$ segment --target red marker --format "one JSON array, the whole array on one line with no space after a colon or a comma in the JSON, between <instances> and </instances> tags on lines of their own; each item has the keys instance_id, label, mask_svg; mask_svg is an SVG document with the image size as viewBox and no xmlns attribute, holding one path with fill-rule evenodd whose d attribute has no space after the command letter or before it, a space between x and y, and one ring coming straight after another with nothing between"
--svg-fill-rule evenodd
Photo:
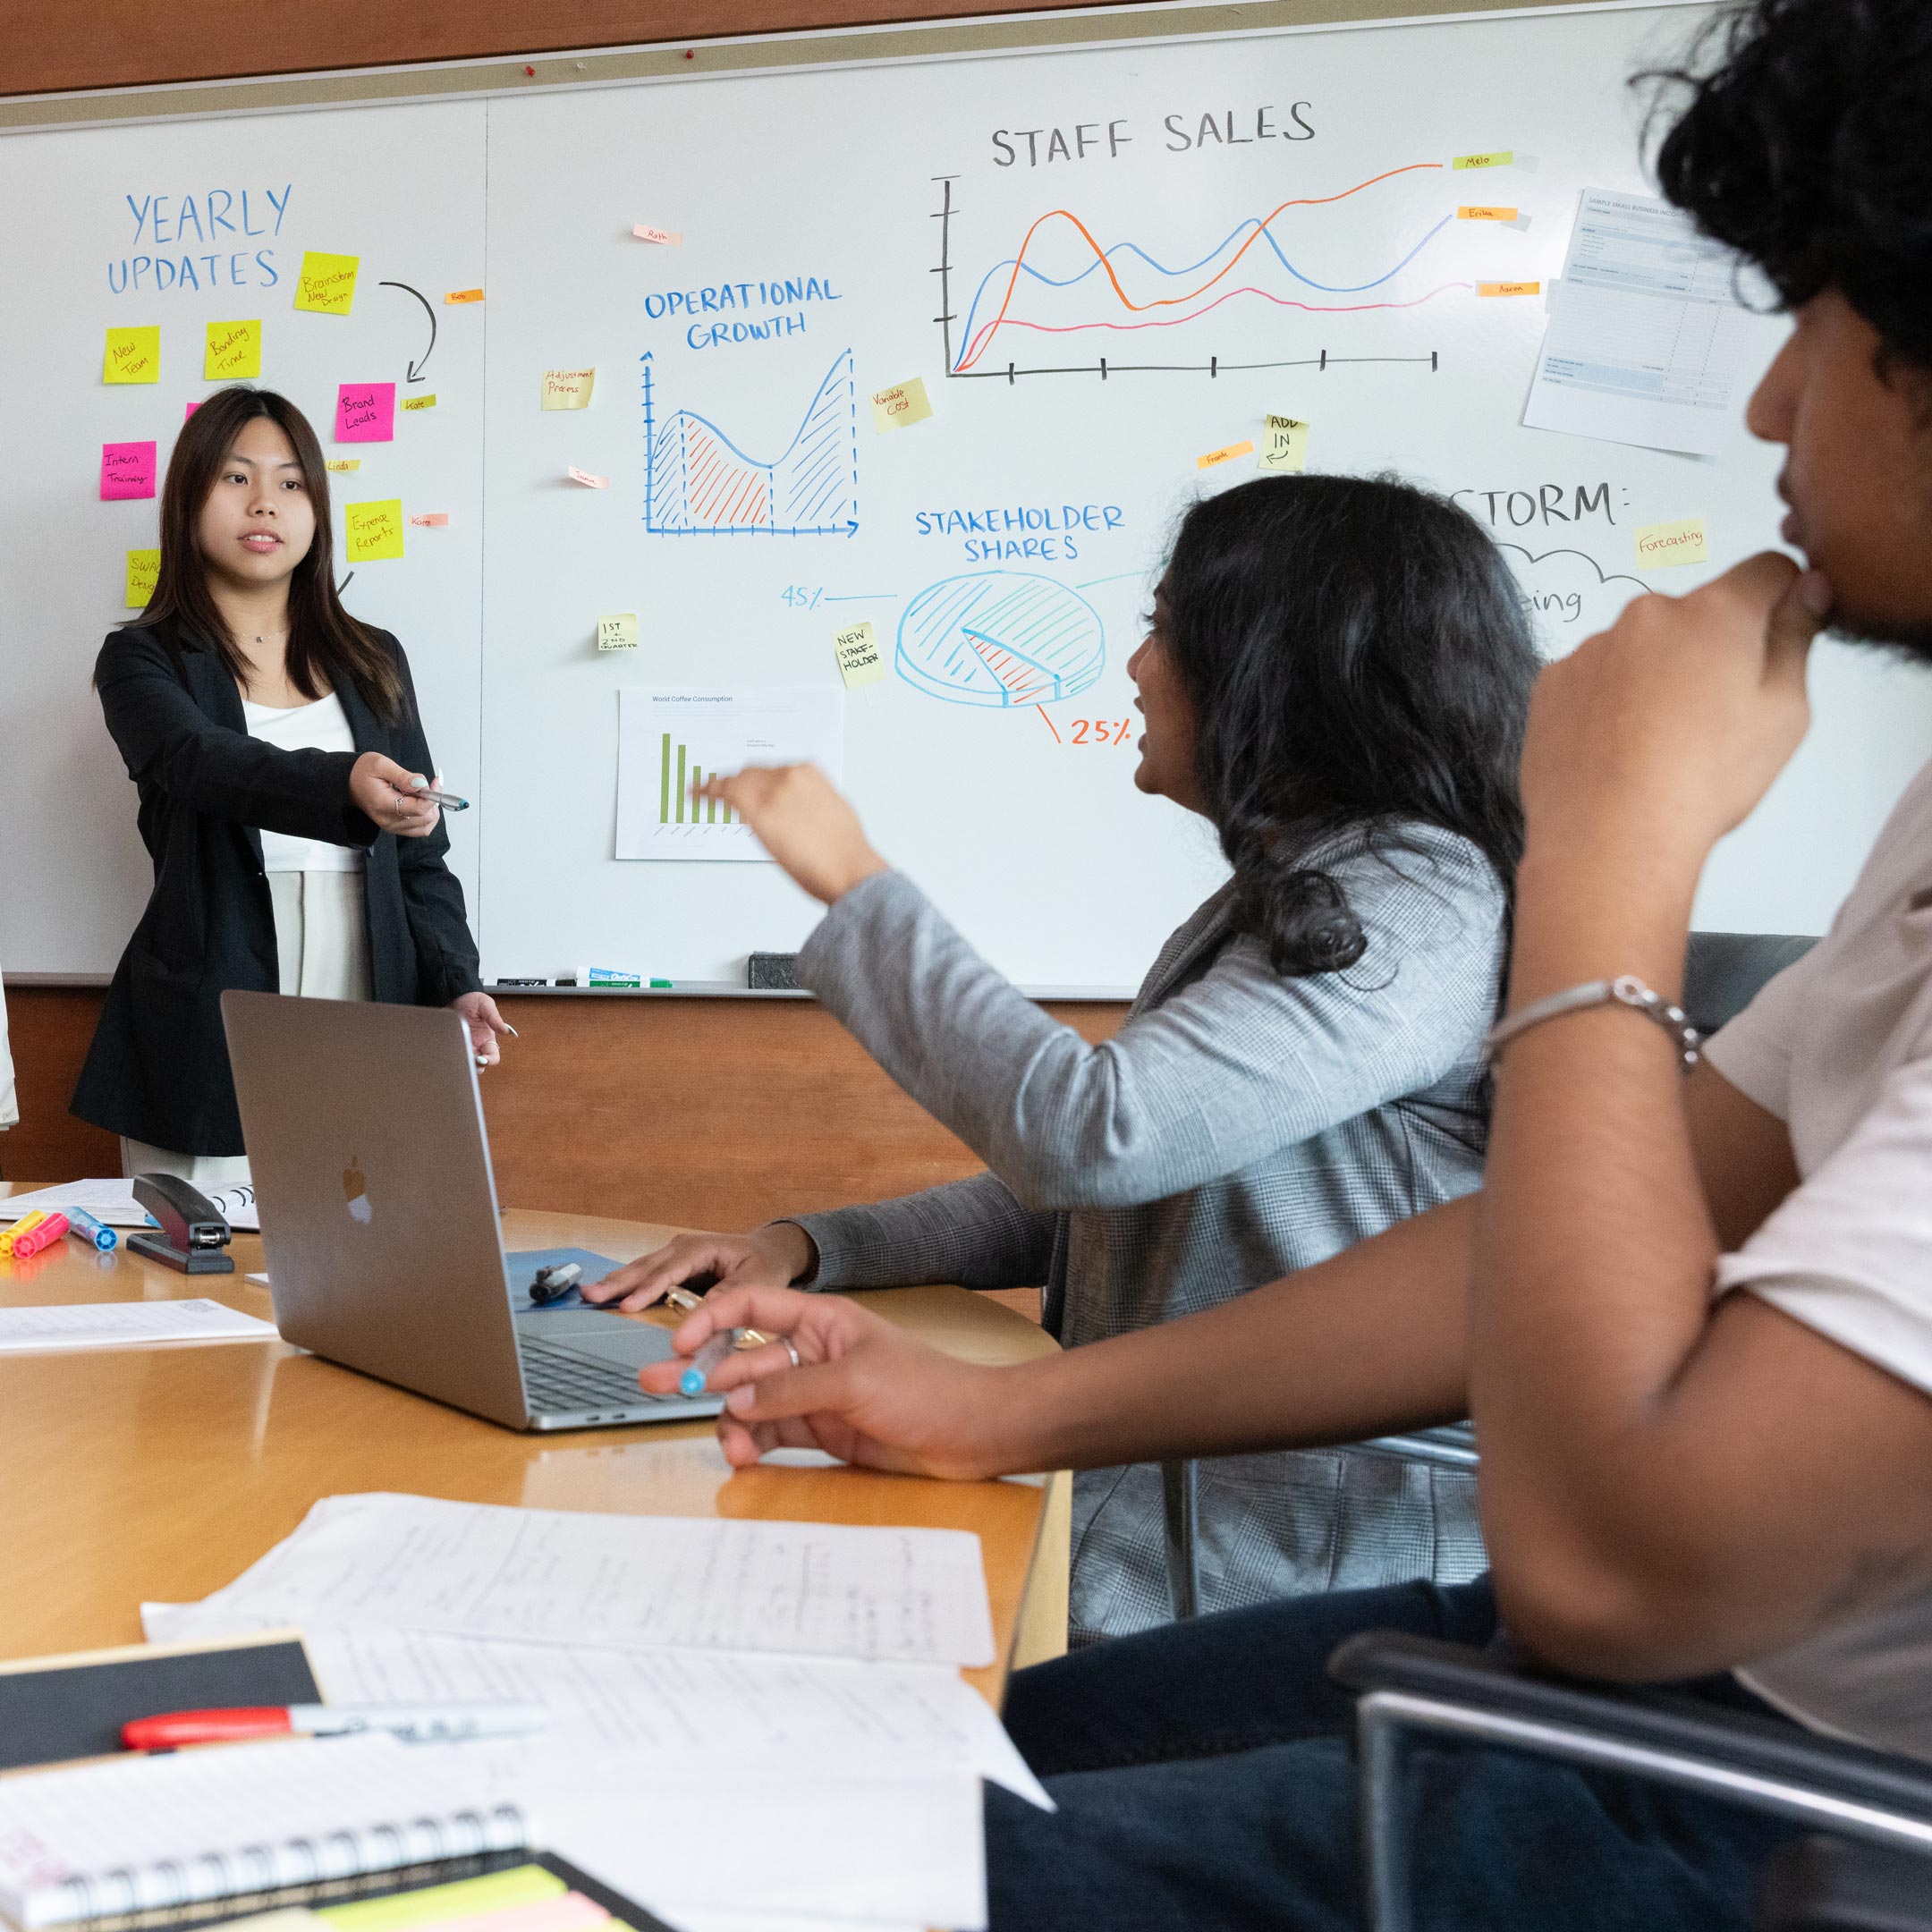
<instances>
[{"instance_id":1,"label":"red marker","mask_svg":"<svg viewBox=\"0 0 1932 1932\"><path fill-rule=\"evenodd\" d=\"M182 1746L292 1735L329 1736L386 1731L412 1741L453 1741L480 1737L520 1735L545 1728L550 1717L542 1706L513 1703L451 1704L443 1705L335 1706L301 1704L284 1707L244 1707L173 1712L130 1721L122 1727L122 1742L128 1750L163 1750Z\"/></svg>"}]
</instances>

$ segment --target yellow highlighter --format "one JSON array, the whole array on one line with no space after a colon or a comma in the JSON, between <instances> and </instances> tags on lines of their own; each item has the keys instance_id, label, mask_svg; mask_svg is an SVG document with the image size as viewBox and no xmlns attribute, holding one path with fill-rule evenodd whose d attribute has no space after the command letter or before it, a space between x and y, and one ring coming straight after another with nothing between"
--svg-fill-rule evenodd
<instances>
[{"instance_id":1,"label":"yellow highlighter","mask_svg":"<svg viewBox=\"0 0 1932 1932\"><path fill-rule=\"evenodd\" d=\"M12 1257L15 1240L48 1218L45 1211L35 1210L15 1221L4 1233L0 1233L0 1256Z\"/></svg>"}]
</instances>

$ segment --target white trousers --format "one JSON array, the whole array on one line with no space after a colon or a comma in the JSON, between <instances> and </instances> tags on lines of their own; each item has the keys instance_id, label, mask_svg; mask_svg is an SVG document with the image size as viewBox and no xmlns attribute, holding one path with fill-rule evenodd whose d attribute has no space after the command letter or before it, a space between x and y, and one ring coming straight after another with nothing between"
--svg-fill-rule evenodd
<instances>
[{"instance_id":1,"label":"white trousers","mask_svg":"<svg viewBox=\"0 0 1932 1932\"><path fill-rule=\"evenodd\" d=\"M366 874L359 868L352 871L296 871L269 873L279 969L280 993L337 1000L368 1000L373 996L366 919ZM122 1137L123 1176L158 1172L182 1176L199 1187L225 1187L250 1182L247 1157L191 1156Z\"/></svg>"}]
</instances>

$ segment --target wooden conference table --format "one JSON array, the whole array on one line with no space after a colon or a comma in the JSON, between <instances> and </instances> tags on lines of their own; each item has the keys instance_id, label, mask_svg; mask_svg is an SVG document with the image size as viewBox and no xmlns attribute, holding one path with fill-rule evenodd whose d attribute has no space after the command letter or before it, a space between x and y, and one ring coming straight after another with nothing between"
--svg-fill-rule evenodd
<instances>
[{"instance_id":1,"label":"wooden conference table","mask_svg":"<svg viewBox=\"0 0 1932 1932\"><path fill-rule=\"evenodd\" d=\"M530 1507L959 1528L980 1535L1000 1663L966 1676L997 1705L1009 1667L1055 1654L1064 1646L1068 1540L1067 1481L950 1484L841 1469L767 1467L730 1472L705 1421L544 1435L514 1433L270 1341L0 1355L0 1660L140 1641L140 1603L199 1599L228 1581L296 1527L312 1503L328 1495L381 1489ZM0 1306L205 1296L272 1320L269 1293L244 1277L265 1266L258 1236L236 1235L233 1275L187 1276L120 1250L98 1256L70 1238L39 1257L0 1259ZM1052 1340L1016 1313L956 1287L879 1291L859 1298L953 1353L980 1361L1013 1361L1053 1350ZM507 1250L578 1246L626 1260L658 1246L676 1230L643 1223L509 1209L503 1220ZM0 1193L30 1192L40 1183L20 1182Z\"/></svg>"}]
</instances>

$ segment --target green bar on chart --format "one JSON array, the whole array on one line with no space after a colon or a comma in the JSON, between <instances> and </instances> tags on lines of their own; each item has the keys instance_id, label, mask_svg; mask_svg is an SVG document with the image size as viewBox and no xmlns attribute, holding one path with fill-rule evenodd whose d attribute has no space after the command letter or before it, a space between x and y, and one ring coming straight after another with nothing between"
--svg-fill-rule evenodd
<instances>
[{"instance_id":1,"label":"green bar on chart","mask_svg":"<svg viewBox=\"0 0 1932 1932\"><path fill-rule=\"evenodd\" d=\"M666 732L663 734L662 744L661 787L660 795L660 824L669 824L671 818L670 804L672 736Z\"/></svg>"},{"instance_id":2,"label":"green bar on chart","mask_svg":"<svg viewBox=\"0 0 1932 1932\"><path fill-rule=\"evenodd\" d=\"M684 824L684 810L687 793L686 778L686 749L681 742L677 749L676 808L674 823Z\"/></svg>"}]
</instances>

